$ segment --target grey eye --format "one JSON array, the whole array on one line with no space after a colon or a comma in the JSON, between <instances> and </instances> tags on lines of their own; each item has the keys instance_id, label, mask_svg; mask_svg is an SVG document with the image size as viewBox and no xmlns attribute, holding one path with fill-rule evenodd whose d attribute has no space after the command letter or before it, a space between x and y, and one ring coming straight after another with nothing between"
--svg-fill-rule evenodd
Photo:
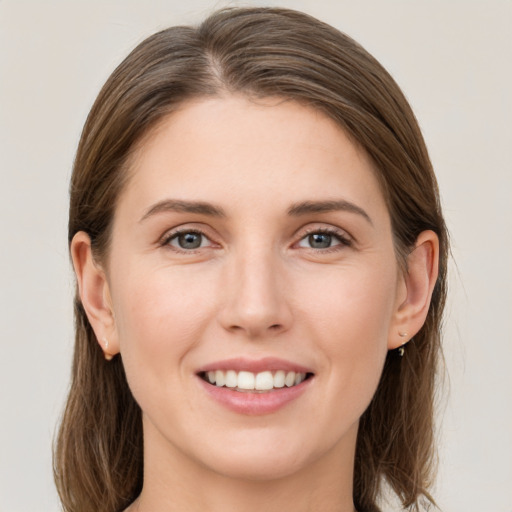
<instances>
[{"instance_id":1,"label":"grey eye","mask_svg":"<svg viewBox=\"0 0 512 512\"><path fill-rule=\"evenodd\" d=\"M349 245L349 242L347 241L340 235L332 233L319 231L311 233L305 236L299 242L298 246L301 247L320 250L323 249L328 249L340 245Z\"/></svg>"},{"instance_id":2,"label":"grey eye","mask_svg":"<svg viewBox=\"0 0 512 512\"><path fill-rule=\"evenodd\" d=\"M170 245L177 247L181 249L190 250L196 249L204 246L207 239L203 234L196 232L184 232L176 235L170 240Z\"/></svg>"},{"instance_id":3,"label":"grey eye","mask_svg":"<svg viewBox=\"0 0 512 512\"><path fill-rule=\"evenodd\" d=\"M332 235L324 233L316 233L308 235L307 240L311 248L322 249L331 247L332 243Z\"/></svg>"}]
</instances>

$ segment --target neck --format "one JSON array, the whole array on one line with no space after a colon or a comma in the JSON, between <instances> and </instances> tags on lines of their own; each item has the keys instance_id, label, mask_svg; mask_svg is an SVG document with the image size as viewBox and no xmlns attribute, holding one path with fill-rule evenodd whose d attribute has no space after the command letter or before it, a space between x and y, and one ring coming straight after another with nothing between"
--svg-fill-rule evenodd
<instances>
[{"instance_id":1,"label":"neck","mask_svg":"<svg viewBox=\"0 0 512 512\"><path fill-rule=\"evenodd\" d=\"M355 512L352 494L355 441L357 433L357 425L355 425L350 439L321 456L306 467L277 478L269 479L234 478L222 474L202 465L174 447L167 446L163 452L161 443L145 443L144 483L141 495L126 512L176 512L186 510L190 512L233 512L241 510L245 512L279 512L290 510L297 512ZM150 436L151 441L155 441L154 436Z\"/></svg>"}]
</instances>

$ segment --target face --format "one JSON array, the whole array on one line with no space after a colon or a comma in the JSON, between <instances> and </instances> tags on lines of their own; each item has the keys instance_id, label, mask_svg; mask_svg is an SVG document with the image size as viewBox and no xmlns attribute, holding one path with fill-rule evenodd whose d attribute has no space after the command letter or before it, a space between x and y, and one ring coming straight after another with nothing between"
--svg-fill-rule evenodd
<instances>
[{"instance_id":1,"label":"face","mask_svg":"<svg viewBox=\"0 0 512 512\"><path fill-rule=\"evenodd\" d=\"M162 122L141 147L130 169L131 176L116 209L107 273L110 300L115 317L114 338L119 345L130 387L143 412L145 447L155 458L180 459L221 475L252 478L281 477L308 467L320 467L353 453L358 422L376 390L391 337L395 336L395 314L403 298L403 286L395 255L388 211L369 159L334 122L318 112L294 102L275 99L253 100L232 96L188 102Z\"/></svg>"}]
</instances>

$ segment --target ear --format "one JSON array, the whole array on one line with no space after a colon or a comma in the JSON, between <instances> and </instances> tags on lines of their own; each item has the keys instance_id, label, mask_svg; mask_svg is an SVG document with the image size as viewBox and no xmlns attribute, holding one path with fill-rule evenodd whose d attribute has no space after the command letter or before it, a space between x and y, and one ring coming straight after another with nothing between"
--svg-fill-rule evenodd
<instances>
[{"instance_id":1,"label":"ear","mask_svg":"<svg viewBox=\"0 0 512 512\"><path fill-rule=\"evenodd\" d=\"M407 257L406 268L399 284L397 305L388 340L388 349L395 349L404 344L414 337L423 325L427 316L433 291L438 275L439 245L439 239L433 231L428 230L422 232L418 237L414 248Z\"/></svg>"},{"instance_id":2,"label":"ear","mask_svg":"<svg viewBox=\"0 0 512 512\"><path fill-rule=\"evenodd\" d=\"M105 355L105 359L110 359L119 352L119 345L109 286L104 269L93 259L90 237L82 231L75 234L71 243L71 254L78 285L78 289L82 304L99 343Z\"/></svg>"}]
</instances>

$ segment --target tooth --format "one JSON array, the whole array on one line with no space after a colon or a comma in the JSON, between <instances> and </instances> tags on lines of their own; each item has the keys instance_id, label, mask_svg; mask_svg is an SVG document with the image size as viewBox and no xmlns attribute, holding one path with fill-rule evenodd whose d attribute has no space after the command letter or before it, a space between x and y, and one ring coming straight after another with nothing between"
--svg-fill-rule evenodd
<instances>
[{"instance_id":1,"label":"tooth","mask_svg":"<svg viewBox=\"0 0 512 512\"><path fill-rule=\"evenodd\" d=\"M228 370L225 375L225 385L230 388L236 388L238 383L237 374L236 372L232 370Z\"/></svg>"},{"instance_id":2,"label":"tooth","mask_svg":"<svg viewBox=\"0 0 512 512\"><path fill-rule=\"evenodd\" d=\"M274 378L274 387L276 388L280 388L284 387L285 383L285 372L281 370L280 370L275 373Z\"/></svg>"},{"instance_id":3,"label":"tooth","mask_svg":"<svg viewBox=\"0 0 512 512\"><path fill-rule=\"evenodd\" d=\"M274 380L271 371L265 371L257 374L255 381L255 389L260 390L271 390L274 386Z\"/></svg>"},{"instance_id":4,"label":"tooth","mask_svg":"<svg viewBox=\"0 0 512 512\"><path fill-rule=\"evenodd\" d=\"M274 388L291 387L299 384L305 380L307 374L293 371L287 372L280 370L274 372L268 371L264 371L257 374L245 371L237 372L233 370L217 370L206 372L205 377L210 383L220 387L239 388L242 390L251 390L266 391Z\"/></svg>"},{"instance_id":5,"label":"tooth","mask_svg":"<svg viewBox=\"0 0 512 512\"><path fill-rule=\"evenodd\" d=\"M220 387L224 386L225 382L225 376L223 371L219 370L218 369L215 373L215 380L216 386Z\"/></svg>"},{"instance_id":6,"label":"tooth","mask_svg":"<svg viewBox=\"0 0 512 512\"><path fill-rule=\"evenodd\" d=\"M295 381L295 372L291 371L287 373L285 379L285 385L288 387L290 387L294 385Z\"/></svg>"},{"instance_id":7,"label":"tooth","mask_svg":"<svg viewBox=\"0 0 512 512\"><path fill-rule=\"evenodd\" d=\"M238 378L237 387L241 389L245 389L249 390L254 389L255 381L255 377L253 373L245 371L242 371L238 373Z\"/></svg>"}]
</instances>

